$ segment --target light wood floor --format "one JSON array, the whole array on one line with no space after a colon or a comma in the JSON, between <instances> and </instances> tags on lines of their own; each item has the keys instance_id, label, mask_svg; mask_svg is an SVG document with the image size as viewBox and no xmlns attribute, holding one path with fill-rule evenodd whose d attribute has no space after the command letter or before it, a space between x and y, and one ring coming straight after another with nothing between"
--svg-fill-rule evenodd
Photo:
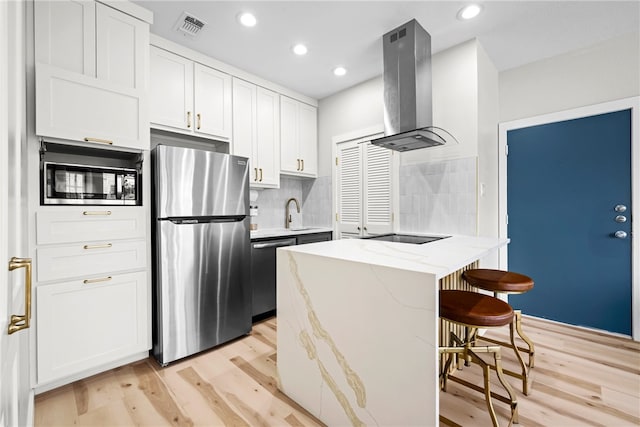
<instances>
[{"instance_id":1,"label":"light wood floor","mask_svg":"<svg viewBox=\"0 0 640 427\"><path fill-rule=\"evenodd\" d=\"M254 326L251 335L161 369L152 358L106 372L36 396L35 407L35 426L95 425L108 426L134 425L149 426L177 425L232 426L317 426L322 424L276 389L276 319L269 319ZM640 426L640 344L629 340L586 331L525 317L524 330L537 344L536 366L532 371L532 392L528 397L521 394L520 383L514 378L508 378L517 392L521 426L563 426ZM482 395L450 381L447 393L441 392L441 413L460 425L469 426L488 426L490 422ZM473 381L480 381L479 368L473 365L455 374ZM507 424L508 407L497 401L495 405L502 426ZM505 365L514 367L515 357L505 350L502 357ZM506 337L507 328L488 332L493 337Z\"/></svg>"}]
</instances>

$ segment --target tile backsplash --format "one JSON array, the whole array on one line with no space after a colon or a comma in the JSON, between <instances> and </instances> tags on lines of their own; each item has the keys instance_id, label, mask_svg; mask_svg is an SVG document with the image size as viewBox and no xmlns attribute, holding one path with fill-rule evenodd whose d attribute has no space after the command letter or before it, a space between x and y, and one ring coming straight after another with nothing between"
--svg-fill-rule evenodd
<instances>
[{"instance_id":1,"label":"tile backsplash","mask_svg":"<svg viewBox=\"0 0 640 427\"><path fill-rule=\"evenodd\" d=\"M297 214L295 203L291 201L290 210L293 223L298 225L318 227L331 227L331 178L327 176L314 179L303 179L281 176L279 189L272 189L256 190L259 198L250 204L258 207L258 216L253 218L253 222L258 223L258 229L285 228L285 219L286 201L293 196L300 202L301 213Z\"/></svg>"},{"instance_id":2,"label":"tile backsplash","mask_svg":"<svg viewBox=\"0 0 640 427\"><path fill-rule=\"evenodd\" d=\"M417 164L401 165L399 175L399 228L401 232L439 233L452 234L477 235L477 193L476 189L477 169L477 157L459 159Z\"/></svg>"},{"instance_id":3,"label":"tile backsplash","mask_svg":"<svg viewBox=\"0 0 640 427\"><path fill-rule=\"evenodd\" d=\"M399 172L399 208L398 231L408 233L433 233L477 235L477 157L459 159L417 164L401 165ZM318 227L332 227L332 184L330 175L312 179L305 179L281 176L280 189L257 190L258 199L250 204L259 206L259 215L253 218L259 229L281 228L285 227L285 204L289 198L294 197L301 203L301 214L296 214L295 203L291 203L290 210L293 222L300 225Z\"/></svg>"}]
</instances>

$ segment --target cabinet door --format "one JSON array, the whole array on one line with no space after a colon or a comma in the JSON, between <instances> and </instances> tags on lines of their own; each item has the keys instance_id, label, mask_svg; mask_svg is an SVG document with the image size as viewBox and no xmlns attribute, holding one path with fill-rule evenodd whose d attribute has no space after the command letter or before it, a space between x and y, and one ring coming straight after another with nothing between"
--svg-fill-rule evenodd
<instances>
[{"instance_id":1,"label":"cabinet door","mask_svg":"<svg viewBox=\"0 0 640 427\"><path fill-rule=\"evenodd\" d=\"M303 103L298 103L298 141L299 145L298 150L301 161L301 173L306 176L317 177L317 108Z\"/></svg>"},{"instance_id":2,"label":"cabinet door","mask_svg":"<svg viewBox=\"0 0 640 427\"><path fill-rule=\"evenodd\" d=\"M147 83L149 48L149 25L145 22L139 20L105 5L96 3L96 42L97 78L122 85L129 88L147 91Z\"/></svg>"},{"instance_id":3,"label":"cabinet door","mask_svg":"<svg viewBox=\"0 0 640 427\"><path fill-rule=\"evenodd\" d=\"M257 157L259 160L259 184L263 186L279 186L280 168L280 149L279 106L279 95L275 92L258 87L256 96L257 102L256 115L257 113L256 128L256 145Z\"/></svg>"},{"instance_id":4,"label":"cabinet door","mask_svg":"<svg viewBox=\"0 0 640 427\"><path fill-rule=\"evenodd\" d=\"M149 297L146 272L139 272L114 276L109 280L97 281L74 281L49 285L40 285L36 288L37 356L37 383L43 384L112 362L150 349L148 301Z\"/></svg>"},{"instance_id":5,"label":"cabinet door","mask_svg":"<svg viewBox=\"0 0 640 427\"><path fill-rule=\"evenodd\" d=\"M148 99L143 91L125 88L120 85L71 72L39 62L36 66L36 135L79 141L104 142L117 146L138 149L149 149Z\"/></svg>"},{"instance_id":6,"label":"cabinet door","mask_svg":"<svg viewBox=\"0 0 640 427\"><path fill-rule=\"evenodd\" d=\"M232 142L233 154L241 156L248 157L250 161L250 184L255 182L259 179L257 159L254 158L254 154L256 119L256 87L255 85L239 79L233 78L233 137Z\"/></svg>"},{"instance_id":7,"label":"cabinet door","mask_svg":"<svg viewBox=\"0 0 640 427\"><path fill-rule=\"evenodd\" d=\"M301 167L298 149L298 136L297 101L281 95L280 100L280 116L281 124L280 128L281 146L281 152L280 165L282 172L291 173L296 174L300 172Z\"/></svg>"},{"instance_id":8,"label":"cabinet door","mask_svg":"<svg viewBox=\"0 0 640 427\"><path fill-rule=\"evenodd\" d=\"M193 123L193 62L185 58L155 47L151 45L150 50L150 120L153 124L157 124L159 128L167 127L171 130L191 131Z\"/></svg>"},{"instance_id":9,"label":"cabinet door","mask_svg":"<svg viewBox=\"0 0 640 427\"><path fill-rule=\"evenodd\" d=\"M96 72L95 31L95 2L91 0L59 0L55 1L34 1L35 37L35 61L47 64L69 71L94 77Z\"/></svg>"},{"instance_id":10,"label":"cabinet door","mask_svg":"<svg viewBox=\"0 0 640 427\"><path fill-rule=\"evenodd\" d=\"M195 122L195 132L208 135L223 140L229 140L231 135L231 76L211 68L195 63L194 74Z\"/></svg>"}]
</instances>

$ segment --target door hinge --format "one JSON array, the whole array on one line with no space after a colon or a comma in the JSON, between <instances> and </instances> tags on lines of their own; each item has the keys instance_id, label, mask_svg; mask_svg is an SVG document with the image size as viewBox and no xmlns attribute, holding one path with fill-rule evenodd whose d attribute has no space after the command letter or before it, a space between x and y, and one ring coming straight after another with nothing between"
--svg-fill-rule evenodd
<instances>
[{"instance_id":1,"label":"door hinge","mask_svg":"<svg viewBox=\"0 0 640 427\"><path fill-rule=\"evenodd\" d=\"M507 145L505 145L505 155L508 156L509 152L509 146Z\"/></svg>"},{"instance_id":2,"label":"door hinge","mask_svg":"<svg viewBox=\"0 0 640 427\"><path fill-rule=\"evenodd\" d=\"M340 221L339 220L339 216L338 213L335 214L336 222Z\"/></svg>"},{"instance_id":3,"label":"door hinge","mask_svg":"<svg viewBox=\"0 0 640 427\"><path fill-rule=\"evenodd\" d=\"M509 214L505 215L505 224L508 225L508 215Z\"/></svg>"},{"instance_id":4,"label":"door hinge","mask_svg":"<svg viewBox=\"0 0 640 427\"><path fill-rule=\"evenodd\" d=\"M336 166L338 166L339 162L338 157L337 158L336 156L335 161Z\"/></svg>"},{"instance_id":5,"label":"door hinge","mask_svg":"<svg viewBox=\"0 0 640 427\"><path fill-rule=\"evenodd\" d=\"M394 220L394 214L392 211L391 216L391 221L393 224Z\"/></svg>"}]
</instances>

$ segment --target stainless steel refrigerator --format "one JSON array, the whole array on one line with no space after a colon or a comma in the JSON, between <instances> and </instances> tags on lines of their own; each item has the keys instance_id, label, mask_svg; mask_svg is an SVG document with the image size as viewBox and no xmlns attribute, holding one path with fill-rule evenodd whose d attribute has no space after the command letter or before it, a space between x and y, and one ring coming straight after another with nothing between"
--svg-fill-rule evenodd
<instances>
[{"instance_id":1,"label":"stainless steel refrigerator","mask_svg":"<svg viewBox=\"0 0 640 427\"><path fill-rule=\"evenodd\" d=\"M154 309L153 354L162 365L207 349L248 333L251 328L250 254L248 160L242 157L208 151L162 145L158 145L152 152L153 187L154 267Z\"/></svg>"}]
</instances>

